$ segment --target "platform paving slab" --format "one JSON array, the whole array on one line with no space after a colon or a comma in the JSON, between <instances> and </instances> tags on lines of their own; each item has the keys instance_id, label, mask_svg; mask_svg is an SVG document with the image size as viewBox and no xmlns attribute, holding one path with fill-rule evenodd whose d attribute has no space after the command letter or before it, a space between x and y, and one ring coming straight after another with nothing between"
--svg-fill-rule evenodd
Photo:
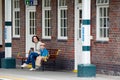
<instances>
[{"instance_id":1,"label":"platform paving slab","mask_svg":"<svg viewBox=\"0 0 120 80\"><path fill-rule=\"evenodd\" d=\"M77 77L77 73L73 73L72 71L29 71L29 69L1 69L0 67L0 80L120 80L120 76L112 76L108 75L96 74L96 77Z\"/></svg>"}]
</instances>

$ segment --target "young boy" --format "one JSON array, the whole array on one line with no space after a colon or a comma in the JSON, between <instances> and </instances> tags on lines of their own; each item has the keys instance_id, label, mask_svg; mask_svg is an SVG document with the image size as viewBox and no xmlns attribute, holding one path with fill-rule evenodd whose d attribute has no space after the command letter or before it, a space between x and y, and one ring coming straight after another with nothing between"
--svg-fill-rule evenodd
<instances>
[{"instance_id":1,"label":"young boy","mask_svg":"<svg viewBox=\"0 0 120 80\"><path fill-rule=\"evenodd\" d=\"M41 43L40 46L40 54L36 59L36 68L39 68L41 66L41 62L44 58L48 56L49 54L48 50L45 48L45 43Z\"/></svg>"}]
</instances>

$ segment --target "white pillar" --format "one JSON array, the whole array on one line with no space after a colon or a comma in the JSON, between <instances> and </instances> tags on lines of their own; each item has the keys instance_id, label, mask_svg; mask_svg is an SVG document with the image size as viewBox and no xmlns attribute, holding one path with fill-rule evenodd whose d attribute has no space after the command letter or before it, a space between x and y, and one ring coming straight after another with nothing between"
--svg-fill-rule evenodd
<instances>
[{"instance_id":1,"label":"white pillar","mask_svg":"<svg viewBox=\"0 0 120 80\"><path fill-rule=\"evenodd\" d=\"M91 38L90 33L90 25L91 21L90 18L91 14L90 16L91 12L91 9L90 11L91 8L90 9L91 6L91 0L82 0L82 4L83 2L82 7L83 8L82 11L83 11L82 16L82 29L81 33L82 31L81 35L82 33L81 39L82 37L82 64L79 64L78 67L78 77L95 77L96 75L96 66L92 64L91 65L90 53L90 49L91 47L90 42Z\"/></svg>"},{"instance_id":2,"label":"white pillar","mask_svg":"<svg viewBox=\"0 0 120 80\"><path fill-rule=\"evenodd\" d=\"M91 63L90 58L90 46L91 48L90 43L90 21L91 23L90 18L91 14L90 16L91 11L90 8L91 4L91 0L82 0L82 32L81 30L82 34L81 32L82 36L81 34L82 42L82 63L85 64L90 64Z\"/></svg>"},{"instance_id":3,"label":"white pillar","mask_svg":"<svg viewBox=\"0 0 120 80\"><path fill-rule=\"evenodd\" d=\"M12 24L11 17L11 0L5 0L5 30L4 34L5 42L5 58L10 57L12 57L12 51L11 46L12 48L12 43L11 34L12 36L11 31Z\"/></svg>"}]
</instances>

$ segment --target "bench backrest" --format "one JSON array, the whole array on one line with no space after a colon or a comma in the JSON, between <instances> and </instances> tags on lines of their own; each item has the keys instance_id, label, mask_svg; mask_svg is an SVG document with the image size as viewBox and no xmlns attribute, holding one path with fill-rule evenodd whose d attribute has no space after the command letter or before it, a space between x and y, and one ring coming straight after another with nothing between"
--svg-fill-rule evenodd
<instances>
[{"instance_id":1,"label":"bench backrest","mask_svg":"<svg viewBox=\"0 0 120 80\"><path fill-rule=\"evenodd\" d=\"M49 52L49 59L51 60L55 60L56 59L58 55L60 50L58 49L47 49Z\"/></svg>"}]
</instances>

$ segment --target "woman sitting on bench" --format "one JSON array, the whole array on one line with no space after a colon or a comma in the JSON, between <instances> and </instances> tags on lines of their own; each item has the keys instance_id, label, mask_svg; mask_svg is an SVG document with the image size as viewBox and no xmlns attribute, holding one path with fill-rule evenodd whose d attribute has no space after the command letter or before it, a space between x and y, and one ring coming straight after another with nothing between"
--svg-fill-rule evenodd
<instances>
[{"instance_id":1,"label":"woman sitting on bench","mask_svg":"<svg viewBox=\"0 0 120 80\"><path fill-rule=\"evenodd\" d=\"M29 55L26 62L22 65L21 66L21 67L25 67L30 63L32 63L32 68L29 70L33 71L31 70L37 70L35 68L35 64L36 56L37 58L40 54L40 50L39 52L40 48L40 44L43 42L39 41L39 38L37 36L33 36L32 38L32 42L35 43L34 51L29 53L31 54Z\"/></svg>"}]
</instances>

